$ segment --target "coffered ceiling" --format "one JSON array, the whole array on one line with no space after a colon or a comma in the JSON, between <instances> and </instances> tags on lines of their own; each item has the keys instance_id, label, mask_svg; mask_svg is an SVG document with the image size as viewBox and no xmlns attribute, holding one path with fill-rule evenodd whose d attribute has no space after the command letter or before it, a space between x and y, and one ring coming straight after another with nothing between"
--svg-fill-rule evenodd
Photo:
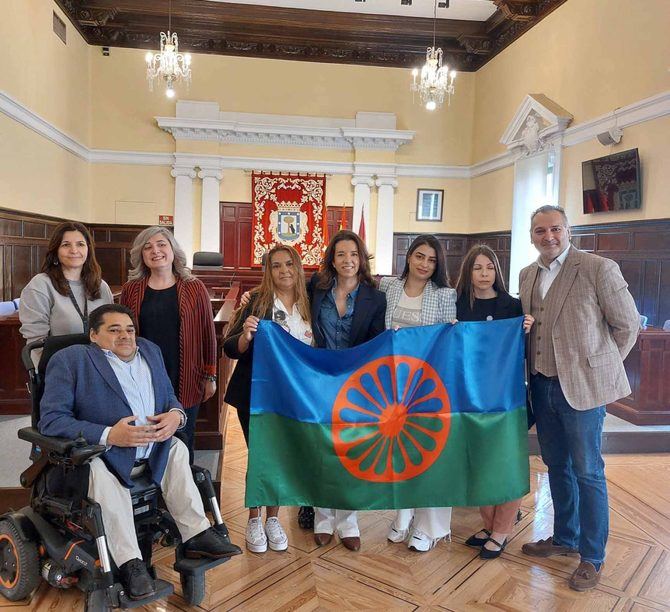
<instances>
[{"instance_id":1,"label":"coffered ceiling","mask_svg":"<svg viewBox=\"0 0 670 612\"><path fill-rule=\"evenodd\" d=\"M423 63L427 46L432 45L434 0L266 0L262 2L247 0L171 0L172 30L178 32L181 51L227 55L398 67L414 67ZM475 71L566 0L452 0L437 10L436 43L444 49L445 63L460 71ZM55 0L90 45L157 49L159 32L168 28L169 0Z\"/></svg>"}]
</instances>

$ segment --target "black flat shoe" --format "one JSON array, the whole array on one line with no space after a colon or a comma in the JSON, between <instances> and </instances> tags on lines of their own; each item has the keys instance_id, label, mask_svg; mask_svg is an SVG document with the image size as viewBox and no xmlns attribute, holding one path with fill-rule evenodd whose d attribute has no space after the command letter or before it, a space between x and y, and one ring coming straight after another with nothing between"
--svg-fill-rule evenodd
<instances>
[{"instance_id":1,"label":"black flat shoe","mask_svg":"<svg viewBox=\"0 0 670 612\"><path fill-rule=\"evenodd\" d=\"M485 529L482 529L468 538L465 542L465 545L472 547L482 547L488 540L491 532ZM485 533L488 537L481 538L477 537L477 533L481 532Z\"/></svg>"},{"instance_id":2,"label":"black flat shoe","mask_svg":"<svg viewBox=\"0 0 670 612\"><path fill-rule=\"evenodd\" d=\"M298 512L298 523L301 528L310 530L314 528L314 523L315 513L313 507L301 506Z\"/></svg>"},{"instance_id":3,"label":"black flat shoe","mask_svg":"<svg viewBox=\"0 0 670 612\"><path fill-rule=\"evenodd\" d=\"M490 550L482 546L480 553L480 558L485 559L494 559L499 557L504 550L507 544L507 539L506 537L502 544L498 542L492 538L488 538L488 540L500 548L497 550Z\"/></svg>"}]
</instances>

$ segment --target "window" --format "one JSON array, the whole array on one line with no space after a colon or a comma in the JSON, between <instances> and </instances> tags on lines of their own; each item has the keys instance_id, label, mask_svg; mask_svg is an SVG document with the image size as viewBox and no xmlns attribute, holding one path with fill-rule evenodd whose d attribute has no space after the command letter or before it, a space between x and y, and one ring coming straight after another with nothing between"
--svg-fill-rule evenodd
<instances>
[{"instance_id":1,"label":"window","mask_svg":"<svg viewBox=\"0 0 670 612\"><path fill-rule=\"evenodd\" d=\"M442 221L442 211L444 190L436 190L418 189L417 202L416 221Z\"/></svg>"}]
</instances>

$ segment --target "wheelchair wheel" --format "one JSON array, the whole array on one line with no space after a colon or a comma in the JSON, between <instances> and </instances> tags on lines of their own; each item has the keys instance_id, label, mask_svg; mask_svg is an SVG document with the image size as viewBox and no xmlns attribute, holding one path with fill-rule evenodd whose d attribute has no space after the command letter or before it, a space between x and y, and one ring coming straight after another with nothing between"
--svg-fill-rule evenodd
<instances>
[{"instance_id":1,"label":"wheelchair wheel","mask_svg":"<svg viewBox=\"0 0 670 612\"><path fill-rule=\"evenodd\" d=\"M202 601L205 594L205 578L204 574L196 575L189 575L181 574L180 577L181 585L184 599L191 605L198 606Z\"/></svg>"},{"instance_id":2,"label":"wheelchair wheel","mask_svg":"<svg viewBox=\"0 0 670 612\"><path fill-rule=\"evenodd\" d=\"M8 520L1 520L0 525L0 594L10 601L17 601L28 597L38 585L40 581L40 573L37 544L24 539L12 522Z\"/></svg>"},{"instance_id":3,"label":"wheelchair wheel","mask_svg":"<svg viewBox=\"0 0 670 612\"><path fill-rule=\"evenodd\" d=\"M112 610L108 603L105 591L100 589L86 593L86 599L84 612L107 612Z\"/></svg>"}]
</instances>

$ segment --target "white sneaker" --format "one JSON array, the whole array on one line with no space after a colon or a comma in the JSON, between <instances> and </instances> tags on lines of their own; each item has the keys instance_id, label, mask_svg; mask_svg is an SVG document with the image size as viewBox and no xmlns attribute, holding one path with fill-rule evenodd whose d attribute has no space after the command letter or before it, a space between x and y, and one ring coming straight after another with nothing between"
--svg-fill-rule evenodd
<instances>
[{"instance_id":1,"label":"white sneaker","mask_svg":"<svg viewBox=\"0 0 670 612\"><path fill-rule=\"evenodd\" d=\"M271 517L266 520L265 527L265 532L270 549L276 551L285 551L288 547L288 538L277 517Z\"/></svg>"},{"instance_id":2,"label":"white sneaker","mask_svg":"<svg viewBox=\"0 0 670 612\"><path fill-rule=\"evenodd\" d=\"M413 529L408 542L408 549L420 552L426 552L435 547L442 538L431 538L419 529Z\"/></svg>"},{"instance_id":3,"label":"white sneaker","mask_svg":"<svg viewBox=\"0 0 670 612\"><path fill-rule=\"evenodd\" d=\"M246 546L249 551L256 553L262 553L267 551L268 541L263 526L261 517L250 518L248 522L246 532Z\"/></svg>"},{"instance_id":4,"label":"white sneaker","mask_svg":"<svg viewBox=\"0 0 670 612\"><path fill-rule=\"evenodd\" d=\"M403 542L407 540L409 536L410 528L404 529L399 529L395 527L395 522L391 524L389 531L387 535L387 539L391 542L395 543L399 543Z\"/></svg>"}]
</instances>

